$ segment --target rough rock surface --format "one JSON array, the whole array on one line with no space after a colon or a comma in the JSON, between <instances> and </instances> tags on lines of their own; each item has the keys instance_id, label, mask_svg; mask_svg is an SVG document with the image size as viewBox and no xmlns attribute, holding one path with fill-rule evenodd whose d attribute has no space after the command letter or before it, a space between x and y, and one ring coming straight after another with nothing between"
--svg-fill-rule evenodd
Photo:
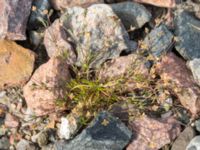
<instances>
[{"instance_id":1,"label":"rough rock surface","mask_svg":"<svg viewBox=\"0 0 200 150\"><path fill-rule=\"evenodd\" d=\"M63 25L63 27L68 36L73 40L72 43L76 48L77 55L77 65L81 65L89 61L90 61L91 67L99 67L102 63L108 59L114 58L119 56L122 51L130 48L131 46L128 34L120 20L113 11L111 7L107 5L103 4L95 4L86 9L79 7L74 7L66 9L65 13L61 16L60 21Z\"/></svg>"},{"instance_id":2,"label":"rough rock surface","mask_svg":"<svg viewBox=\"0 0 200 150\"><path fill-rule=\"evenodd\" d=\"M32 0L1 0L0 5L0 16L1 14L0 21L0 39L4 39L4 38L12 40L25 40L26 38L25 30L26 32L26 26L30 12L31 8Z\"/></svg>"},{"instance_id":3,"label":"rough rock surface","mask_svg":"<svg viewBox=\"0 0 200 150\"><path fill-rule=\"evenodd\" d=\"M35 57L34 53L29 50L22 47L18 45L14 42L3 40L1 40L0 43L0 85L0 89L3 89L8 87L19 86L23 86L29 79L32 73L34 66Z\"/></svg>"},{"instance_id":4,"label":"rough rock surface","mask_svg":"<svg viewBox=\"0 0 200 150\"><path fill-rule=\"evenodd\" d=\"M184 11L177 14L175 18L175 34L177 38L176 46L176 50L187 60L191 60L195 58L200 58L200 53L199 48L200 50L200 44L198 40L200 37L200 21L187 12Z\"/></svg>"},{"instance_id":5,"label":"rough rock surface","mask_svg":"<svg viewBox=\"0 0 200 150\"><path fill-rule=\"evenodd\" d=\"M200 59L194 59L190 61L187 63L187 64L190 69L197 84L200 86Z\"/></svg>"},{"instance_id":6,"label":"rough rock surface","mask_svg":"<svg viewBox=\"0 0 200 150\"><path fill-rule=\"evenodd\" d=\"M167 53L168 50L172 47L173 43L173 35L167 28L164 24L163 24L158 27L157 27L150 32L145 38L144 40L145 48L146 46L148 50L150 50L153 55L158 57L165 53Z\"/></svg>"},{"instance_id":7,"label":"rough rock surface","mask_svg":"<svg viewBox=\"0 0 200 150\"><path fill-rule=\"evenodd\" d=\"M180 125L175 119L171 118L171 117L164 120L160 119L156 119L145 116L141 116L141 117L137 119L130 123L130 127L131 127L135 136L133 136L133 140L132 141L127 148L127 150L134 150L139 148L141 150L152 150L159 149L165 145L168 144L177 137L181 130Z\"/></svg>"},{"instance_id":8,"label":"rough rock surface","mask_svg":"<svg viewBox=\"0 0 200 150\"><path fill-rule=\"evenodd\" d=\"M125 2L121 3L113 4L111 6L113 10L121 20L122 22L128 30L132 27L136 29L141 28L145 23L149 22L151 18L151 14L148 11L144 6L137 3L131 2Z\"/></svg>"},{"instance_id":9,"label":"rough rock surface","mask_svg":"<svg viewBox=\"0 0 200 150\"><path fill-rule=\"evenodd\" d=\"M191 127L186 127L188 128L184 129L184 131L180 133L178 137L173 144L171 150L185 150L190 141L194 138L196 134L193 128Z\"/></svg>"},{"instance_id":10,"label":"rough rock surface","mask_svg":"<svg viewBox=\"0 0 200 150\"><path fill-rule=\"evenodd\" d=\"M187 150L200 150L200 136L197 136L193 138L188 145L186 149Z\"/></svg>"},{"instance_id":11,"label":"rough rock surface","mask_svg":"<svg viewBox=\"0 0 200 150\"><path fill-rule=\"evenodd\" d=\"M8 113L7 112L5 119L5 126L9 128L17 128L19 125L19 119L16 117Z\"/></svg>"},{"instance_id":12,"label":"rough rock surface","mask_svg":"<svg viewBox=\"0 0 200 150\"><path fill-rule=\"evenodd\" d=\"M82 149L93 150L101 150L99 149L108 150L120 150L124 148L128 143L131 138L131 132L123 123L106 112L101 112L97 117L90 125L90 126L86 128L83 132L74 139L68 143L66 142L61 142L56 144L56 150L69 149L78 150Z\"/></svg>"},{"instance_id":13,"label":"rough rock surface","mask_svg":"<svg viewBox=\"0 0 200 150\"><path fill-rule=\"evenodd\" d=\"M29 141L22 139L17 143L16 150L37 150L37 148L34 144Z\"/></svg>"},{"instance_id":14,"label":"rough rock surface","mask_svg":"<svg viewBox=\"0 0 200 150\"><path fill-rule=\"evenodd\" d=\"M64 59L57 57L53 57L46 63L40 66L35 72L28 83L24 86L23 90L25 99L29 108L38 116L47 114L56 111L56 102L59 98L63 98L64 94L64 89L65 85L70 78L69 66Z\"/></svg>"},{"instance_id":15,"label":"rough rock surface","mask_svg":"<svg viewBox=\"0 0 200 150\"><path fill-rule=\"evenodd\" d=\"M59 10L64 10L70 7L77 6L79 6L86 7L96 3L102 3L105 1L103 0L78 0L74 1L70 0L50 0L54 8L54 9Z\"/></svg>"},{"instance_id":16,"label":"rough rock surface","mask_svg":"<svg viewBox=\"0 0 200 150\"><path fill-rule=\"evenodd\" d=\"M183 60L172 53L168 53L167 55L163 57L161 62L159 62L156 66L156 71L160 74L161 78L163 81L165 86L169 86L175 93L183 106L190 111L193 115L197 114L200 110L200 101L199 97L200 95L199 88L196 84L192 76L191 72L187 69L186 64Z\"/></svg>"},{"instance_id":17,"label":"rough rock surface","mask_svg":"<svg viewBox=\"0 0 200 150\"><path fill-rule=\"evenodd\" d=\"M136 70L140 70L137 72L144 75L148 75L148 68L145 67L145 59L142 57L136 54L129 54L131 55L119 57L105 63L105 64L100 70L99 74L99 78L103 80L108 79L113 79L122 77L122 76L130 73L131 74Z\"/></svg>"},{"instance_id":18,"label":"rough rock surface","mask_svg":"<svg viewBox=\"0 0 200 150\"><path fill-rule=\"evenodd\" d=\"M76 57L73 46L70 44L72 41L73 40L69 38L71 37L68 37L66 30L63 26L63 24L59 19L55 21L54 22L50 27L46 29L44 36L44 44L45 46L49 57L52 57L56 56L61 55L65 57L69 58L69 63L73 63L76 61Z\"/></svg>"},{"instance_id":19,"label":"rough rock surface","mask_svg":"<svg viewBox=\"0 0 200 150\"><path fill-rule=\"evenodd\" d=\"M6 137L4 136L0 138L0 149L3 150L8 150L10 146L9 139Z\"/></svg>"}]
</instances>

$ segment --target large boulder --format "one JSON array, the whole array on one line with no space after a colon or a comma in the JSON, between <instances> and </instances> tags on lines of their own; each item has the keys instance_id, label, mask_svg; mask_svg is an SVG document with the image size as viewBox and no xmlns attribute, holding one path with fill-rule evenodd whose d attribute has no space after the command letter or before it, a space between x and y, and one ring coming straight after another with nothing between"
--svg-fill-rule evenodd
<instances>
[{"instance_id":1,"label":"large boulder","mask_svg":"<svg viewBox=\"0 0 200 150\"><path fill-rule=\"evenodd\" d=\"M113 11L111 7L105 4L95 4L86 9L79 7L74 7L66 9L65 13L59 19L62 30L58 31L67 33L59 33L61 34L66 34L68 38L64 38L64 40L71 44L76 48L77 58L77 65L82 65L86 63L90 62L91 67L99 67L102 63L108 59L114 58L119 56L122 51L132 48L132 43L129 39L129 36L120 20ZM45 45L47 49L48 53L52 53L52 51L45 41ZM49 29L53 31L56 26ZM48 35L49 30L44 33ZM55 33L51 32L53 38ZM44 37L48 38L51 36L47 35ZM58 49L53 50L57 51Z\"/></svg>"},{"instance_id":2,"label":"large boulder","mask_svg":"<svg viewBox=\"0 0 200 150\"><path fill-rule=\"evenodd\" d=\"M23 46L18 45L14 42L4 40L0 40L0 85L0 89L4 89L8 87L21 86L23 86L29 79L31 75L34 68L35 54L29 50L22 47Z\"/></svg>"},{"instance_id":3,"label":"large boulder","mask_svg":"<svg viewBox=\"0 0 200 150\"><path fill-rule=\"evenodd\" d=\"M26 33L25 35L26 30L26 26L31 9L32 1L33 0L1 0L0 3L0 39L4 39L4 38L12 40L25 40L26 38Z\"/></svg>"},{"instance_id":4,"label":"large boulder","mask_svg":"<svg viewBox=\"0 0 200 150\"><path fill-rule=\"evenodd\" d=\"M199 96L200 98L200 92L199 88L196 84L189 69L187 69L186 63L180 58L176 56L176 55L172 53L168 53L167 55L162 58L161 62L160 62L156 65L156 69L157 73L161 76L161 78L163 81L165 86L169 86L174 92L177 96L183 106L187 109L194 115L196 115L199 111L200 113L200 101Z\"/></svg>"},{"instance_id":5,"label":"large boulder","mask_svg":"<svg viewBox=\"0 0 200 150\"><path fill-rule=\"evenodd\" d=\"M69 66L67 62L62 58L57 57L53 57L46 63L42 65L37 69L28 83L24 86L23 91L24 95L28 108L34 112L37 116L40 116L48 114L54 112L59 109L64 109L61 107L56 107L56 101L60 99L64 98L65 95L64 90L66 86L66 84L70 78Z\"/></svg>"}]
</instances>

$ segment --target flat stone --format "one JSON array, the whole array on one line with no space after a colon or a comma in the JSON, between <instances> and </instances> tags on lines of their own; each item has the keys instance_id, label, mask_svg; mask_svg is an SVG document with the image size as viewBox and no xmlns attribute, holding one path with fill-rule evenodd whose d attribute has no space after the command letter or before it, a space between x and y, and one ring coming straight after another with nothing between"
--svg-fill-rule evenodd
<instances>
[{"instance_id":1,"label":"flat stone","mask_svg":"<svg viewBox=\"0 0 200 150\"><path fill-rule=\"evenodd\" d=\"M26 26L30 12L31 8L32 0L1 0L0 5L0 16L1 14L0 23L0 39L4 39L4 38L12 40L25 40L26 38L26 33L25 35L26 30ZM21 9L22 8L24 9Z\"/></svg>"},{"instance_id":2,"label":"flat stone","mask_svg":"<svg viewBox=\"0 0 200 150\"><path fill-rule=\"evenodd\" d=\"M90 68L97 68L104 62L109 59L115 58L119 56L122 51L125 50L130 49L130 43L129 36L125 28L116 14L115 14L110 6L105 4L94 4L86 9L79 7L74 7L66 9L65 13L61 17L60 19L63 24L65 30L72 39L74 44L76 48L77 55L77 60L76 65L80 66L90 61Z\"/></svg>"},{"instance_id":3,"label":"flat stone","mask_svg":"<svg viewBox=\"0 0 200 150\"><path fill-rule=\"evenodd\" d=\"M111 6L113 10L121 20L122 22L128 30L132 27L136 29L141 28L145 23L149 22L151 18L151 14L150 13L144 6L137 3L131 2L124 2L120 3L112 4Z\"/></svg>"},{"instance_id":4,"label":"flat stone","mask_svg":"<svg viewBox=\"0 0 200 150\"><path fill-rule=\"evenodd\" d=\"M200 37L200 21L190 14L187 12L183 11L179 13L178 12L175 18L175 34L177 39L176 44L176 50L187 60L191 60L195 58L200 58L200 53L199 48L200 50L200 44L198 40Z\"/></svg>"},{"instance_id":5,"label":"flat stone","mask_svg":"<svg viewBox=\"0 0 200 150\"><path fill-rule=\"evenodd\" d=\"M165 145L170 143L177 137L180 132L181 128L179 123L174 119L172 117L165 119L155 118L151 118L146 116L142 116L129 123L129 126L132 128L134 136L131 143L128 145L127 150L134 150L139 148L141 150L156 150L161 148Z\"/></svg>"},{"instance_id":6,"label":"flat stone","mask_svg":"<svg viewBox=\"0 0 200 150\"><path fill-rule=\"evenodd\" d=\"M0 85L0 89L4 89L8 87L20 86L20 87L24 85L29 79L32 73L34 67L35 55L34 53L29 50L22 47L18 45L14 42L4 40L0 40Z\"/></svg>"},{"instance_id":7,"label":"flat stone","mask_svg":"<svg viewBox=\"0 0 200 150\"><path fill-rule=\"evenodd\" d=\"M172 49L173 41L173 35L167 28L164 24L161 24L161 25L152 30L145 38L144 40L145 48L146 46L148 50L150 50L153 55L158 57L162 55L163 54L167 53L168 49L169 51L171 47Z\"/></svg>"},{"instance_id":8,"label":"flat stone","mask_svg":"<svg viewBox=\"0 0 200 150\"><path fill-rule=\"evenodd\" d=\"M200 59L194 59L190 61L187 63L187 64L190 69L197 84L200 86Z\"/></svg>"},{"instance_id":9,"label":"flat stone","mask_svg":"<svg viewBox=\"0 0 200 150\"><path fill-rule=\"evenodd\" d=\"M187 150L200 150L200 136L197 136L193 138L188 145L186 149Z\"/></svg>"},{"instance_id":10,"label":"flat stone","mask_svg":"<svg viewBox=\"0 0 200 150\"><path fill-rule=\"evenodd\" d=\"M58 109L64 109L60 107L57 107L56 102L56 100L64 98L65 94L64 90L66 86L66 84L69 80L71 76L70 77L69 67L68 63L62 58L57 57L53 57L46 63L40 66L34 73L30 80L23 88L23 92L28 108L32 111L38 116L45 115L54 112Z\"/></svg>"},{"instance_id":11,"label":"flat stone","mask_svg":"<svg viewBox=\"0 0 200 150\"><path fill-rule=\"evenodd\" d=\"M194 115L196 115L200 110L200 103L199 99L200 93L199 87L196 84L190 71L187 67L185 61L178 57L174 54L172 53L168 53L167 55L162 58L161 62L157 63L156 66L156 72L160 75L161 79L164 83L164 86L170 87L174 92L177 96L183 106L187 109Z\"/></svg>"},{"instance_id":12,"label":"flat stone","mask_svg":"<svg viewBox=\"0 0 200 150\"><path fill-rule=\"evenodd\" d=\"M180 133L178 137L174 142L172 146L171 150L185 150L190 141L194 138L196 134L193 128L191 127L186 127L188 128L184 129L184 131Z\"/></svg>"},{"instance_id":13,"label":"flat stone","mask_svg":"<svg viewBox=\"0 0 200 150\"><path fill-rule=\"evenodd\" d=\"M148 4L160 7L172 8L176 6L176 1L172 0L164 0L166 1L162 0L132 0L139 3L141 3Z\"/></svg>"},{"instance_id":14,"label":"flat stone","mask_svg":"<svg viewBox=\"0 0 200 150\"><path fill-rule=\"evenodd\" d=\"M82 149L93 150L101 150L99 149L108 150L120 150L124 148L128 143L131 138L131 132L123 123L106 112L101 112L96 118L87 128L83 130L81 134L68 143L66 142L58 142L55 147L56 150L69 149L78 150Z\"/></svg>"}]
</instances>

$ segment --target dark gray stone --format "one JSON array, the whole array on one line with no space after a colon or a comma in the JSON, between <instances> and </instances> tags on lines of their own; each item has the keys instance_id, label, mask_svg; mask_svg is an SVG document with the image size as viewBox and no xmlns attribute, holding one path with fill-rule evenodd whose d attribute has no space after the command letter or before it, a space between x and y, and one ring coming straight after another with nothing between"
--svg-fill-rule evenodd
<instances>
[{"instance_id":1,"label":"dark gray stone","mask_svg":"<svg viewBox=\"0 0 200 150\"><path fill-rule=\"evenodd\" d=\"M181 133L180 134L173 144L171 150L185 150L190 141L194 138L196 134L193 128L191 127L186 127L188 128L184 129L185 130Z\"/></svg>"},{"instance_id":2,"label":"dark gray stone","mask_svg":"<svg viewBox=\"0 0 200 150\"><path fill-rule=\"evenodd\" d=\"M167 28L164 24L162 24L158 27L157 27L150 32L145 38L144 43L148 50L149 49L153 55L158 57L162 55L164 53L165 53L172 47L173 43L173 35Z\"/></svg>"},{"instance_id":3,"label":"dark gray stone","mask_svg":"<svg viewBox=\"0 0 200 150\"><path fill-rule=\"evenodd\" d=\"M115 118L108 113L106 112L101 112L97 117L90 125L90 126L86 128L83 132L74 139L68 143L69 142L59 142L55 145L55 149L58 150L109 150L121 150L127 145L131 138L132 132L119 120Z\"/></svg>"},{"instance_id":4,"label":"dark gray stone","mask_svg":"<svg viewBox=\"0 0 200 150\"><path fill-rule=\"evenodd\" d=\"M187 150L200 150L200 136L197 136L193 138L188 145L186 149Z\"/></svg>"},{"instance_id":5,"label":"dark gray stone","mask_svg":"<svg viewBox=\"0 0 200 150\"><path fill-rule=\"evenodd\" d=\"M141 28L145 23L149 22L151 18L151 14L150 13L144 6L137 3L131 2L121 2L123 3L112 4L111 6L113 10L121 20L124 25L125 25L126 29L130 29L132 27L136 29Z\"/></svg>"},{"instance_id":6,"label":"dark gray stone","mask_svg":"<svg viewBox=\"0 0 200 150\"><path fill-rule=\"evenodd\" d=\"M176 13L175 22L175 34L177 38L176 41L176 50L187 60L191 60L195 58L200 58L200 41L199 43L200 35L200 21L193 16L188 12L184 11L183 11Z\"/></svg>"}]
</instances>

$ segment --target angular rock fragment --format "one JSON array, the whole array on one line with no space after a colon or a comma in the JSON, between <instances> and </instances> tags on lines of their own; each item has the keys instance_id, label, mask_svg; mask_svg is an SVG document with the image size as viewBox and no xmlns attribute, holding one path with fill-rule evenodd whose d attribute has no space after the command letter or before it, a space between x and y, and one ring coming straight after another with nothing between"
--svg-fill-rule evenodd
<instances>
[{"instance_id":1,"label":"angular rock fragment","mask_svg":"<svg viewBox=\"0 0 200 150\"><path fill-rule=\"evenodd\" d=\"M111 6L113 10L121 20L122 22L128 30L132 27L136 29L140 28L146 23L150 21L151 17L151 15L149 11L143 6L137 3L131 2L125 2L121 3L113 4Z\"/></svg>"},{"instance_id":2,"label":"angular rock fragment","mask_svg":"<svg viewBox=\"0 0 200 150\"><path fill-rule=\"evenodd\" d=\"M70 77L69 66L67 62L63 59L58 57L53 57L46 63L42 65L37 69L28 83L24 86L23 91L25 99L27 103L28 108L34 112L37 116L45 115L49 113L55 112L57 109L56 104L56 100L61 99L59 98L64 98L64 90L67 82L69 81ZM60 106L59 109L63 109Z\"/></svg>"},{"instance_id":3,"label":"angular rock fragment","mask_svg":"<svg viewBox=\"0 0 200 150\"><path fill-rule=\"evenodd\" d=\"M17 128L19 126L19 122L18 118L8 113L6 115L5 122L5 126L9 128Z\"/></svg>"},{"instance_id":4,"label":"angular rock fragment","mask_svg":"<svg viewBox=\"0 0 200 150\"><path fill-rule=\"evenodd\" d=\"M200 47L200 43L198 39L200 38L200 21L187 12L185 11L184 11L177 13L177 14L175 18L175 34L177 39L176 44L176 50L187 60L191 60L195 58L200 58L200 50L199 52Z\"/></svg>"},{"instance_id":5,"label":"angular rock fragment","mask_svg":"<svg viewBox=\"0 0 200 150\"><path fill-rule=\"evenodd\" d=\"M140 3L144 3L156 6L161 7L163 7L172 8L176 6L176 0L133 0L136 2Z\"/></svg>"},{"instance_id":6,"label":"angular rock fragment","mask_svg":"<svg viewBox=\"0 0 200 150\"><path fill-rule=\"evenodd\" d=\"M130 49L131 46L128 34L125 29L120 20L115 14L110 6L103 4L95 4L86 9L78 7L68 8L65 12L61 17L59 22L61 23L61 27L65 30L65 34L73 41L67 42L74 47L77 54L77 65L81 66L85 63L90 62L90 66L96 68L94 67L99 67L102 63L108 59L114 58L119 56L122 51L125 50ZM47 51L52 51L47 49L50 48L45 44ZM67 41L69 38L63 38ZM60 33L61 35L64 33Z\"/></svg>"},{"instance_id":7,"label":"angular rock fragment","mask_svg":"<svg viewBox=\"0 0 200 150\"><path fill-rule=\"evenodd\" d=\"M158 57L165 53L167 53L167 52L171 47L172 49L173 41L173 35L167 28L167 27L163 24L158 27L157 27L154 29L145 37L144 42L144 43L148 50L150 50L153 55Z\"/></svg>"},{"instance_id":8,"label":"angular rock fragment","mask_svg":"<svg viewBox=\"0 0 200 150\"><path fill-rule=\"evenodd\" d=\"M56 150L67 149L80 150L78 149L97 150L101 150L99 149L106 150L120 150L124 148L128 143L131 138L131 134L132 135L130 131L123 123L106 112L101 112L97 117L90 125L90 126L83 130L81 134L79 135L74 139L68 143L66 142L60 142L56 144L55 148Z\"/></svg>"},{"instance_id":9,"label":"angular rock fragment","mask_svg":"<svg viewBox=\"0 0 200 150\"><path fill-rule=\"evenodd\" d=\"M50 27L46 29L44 36L44 44L45 46L49 57L59 56L67 57L64 59L68 60L69 63L72 64L76 61L76 55L74 51L73 45L71 45L72 41L72 40L68 35L65 28L63 26L61 21L60 20L56 20Z\"/></svg>"},{"instance_id":10,"label":"angular rock fragment","mask_svg":"<svg viewBox=\"0 0 200 150\"><path fill-rule=\"evenodd\" d=\"M161 62L160 62L156 65L156 69L157 73L161 76L161 78L163 81L165 86L169 86L174 92L177 96L183 106L187 109L194 115L196 115L200 110L200 92L199 88L196 84L192 76L191 72L187 69L186 64L182 59L177 57L176 55L172 53L168 53L167 55L163 57Z\"/></svg>"},{"instance_id":11,"label":"angular rock fragment","mask_svg":"<svg viewBox=\"0 0 200 150\"><path fill-rule=\"evenodd\" d=\"M190 61L187 63L187 64L190 69L197 84L200 86L200 59L194 59Z\"/></svg>"},{"instance_id":12,"label":"angular rock fragment","mask_svg":"<svg viewBox=\"0 0 200 150\"><path fill-rule=\"evenodd\" d=\"M38 148L31 142L24 139L22 139L17 143L16 150L37 150Z\"/></svg>"},{"instance_id":13,"label":"angular rock fragment","mask_svg":"<svg viewBox=\"0 0 200 150\"><path fill-rule=\"evenodd\" d=\"M173 144L171 150L185 150L189 142L194 138L196 134L193 128L191 127L186 127L188 128L184 129L184 131L180 133L178 137Z\"/></svg>"},{"instance_id":14,"label":"angular rock fragment","mask_svg":"<svg viewBox=\"0 0 200 150\"><path fill-rule=\"evenodd\" d=\"M133 74L133 72L136 72L141 74L145 76L149 76L148 75L149 70L148 69L145 65L145 58L142 57L136 54L129 54L131 55L119 57L111 60L111 61L106 62L104 65L100 70L98 74L99 74L99 78L102 80L107 80L111 79L111 80L119 78L125 76L123 75Z\"/></svg>"},{"instance_id":15,"label":"angular rock fragment","mask_svg":"<svg viewBox=\"0 0 200 150\"><path fill-rule=\"evenodd\" d=\"M64 10L71 7L78 6L82 6L82 7L91 5L97 3L102 3L105 1L103 0L78 0L74 1L70 0L50 0L54 8L54 9L59 10Z\"/></svg>"},{"instance_id":16,"label":"angular rock fragment","mask_svg":"<svg viewBox=\"0 0 200 150\"><path fill-rule=\"evenodd\" d=\"M180 125L176 120L171 117L167 119L163 120L164 119L156 119L145 116L140 116L142 117L135 119L132 123L131 121L130 126L135 134L131 143L128 145L127 150L135 150L139 148L141 150L155 150L159 149L165 145L170 143L174 139L177 137L181 130Z\"/></svg>"},{"instance_id":17,"label":"angular rock fragment","mask_svg":"<svg viewBox=\"0 0 200 150\"><path fill-rule=\"evenodd\" d=\"M200 136L197 136L193 138L187 146L186 150L200 150Z\"/></svg>"},{"instance_id":18,"label":"angular rock fragment","mask_svg":"<svg viewBox=\"0 0 200 150\"><path fill-rule=\"evenodd\" d=\"M3 40L1 40L0 43L0 89L3 89L9 87L19 86L23 86L29 79L32 73L34 66L35 57L34 53L29 50L22 47L18 45L14 42Z\"/></svg>"},{"instance_id":19,"label":"angular rock fragment","mask_svg":"<svg viewBox=\"0 0 200 150\"><path fill-rule=\"evenodd\" d=\"M29 29L37 30L38 29L42 27L44 28L44 27L48 26L49 18L48 18L49 16L48 15L51 8L51 4L50 4L49 0L34 0L32 4L32 6L31 13L29 18L28 25Z\"/></svg>"},{"instance_id":20,"label":"angular rock fragment","mask_svg":"<svg viewBox=\"0 0 200 150\"><path fill-rule=\"evenodd\" d=\"M1 0L0 5L0 16L1 14L0 23L0 39L4 39L4 38L12 40L25 40L26 38L26 33L25 35L26 27L31 8L32 0Z\"/></svg>"}]
</instances>

